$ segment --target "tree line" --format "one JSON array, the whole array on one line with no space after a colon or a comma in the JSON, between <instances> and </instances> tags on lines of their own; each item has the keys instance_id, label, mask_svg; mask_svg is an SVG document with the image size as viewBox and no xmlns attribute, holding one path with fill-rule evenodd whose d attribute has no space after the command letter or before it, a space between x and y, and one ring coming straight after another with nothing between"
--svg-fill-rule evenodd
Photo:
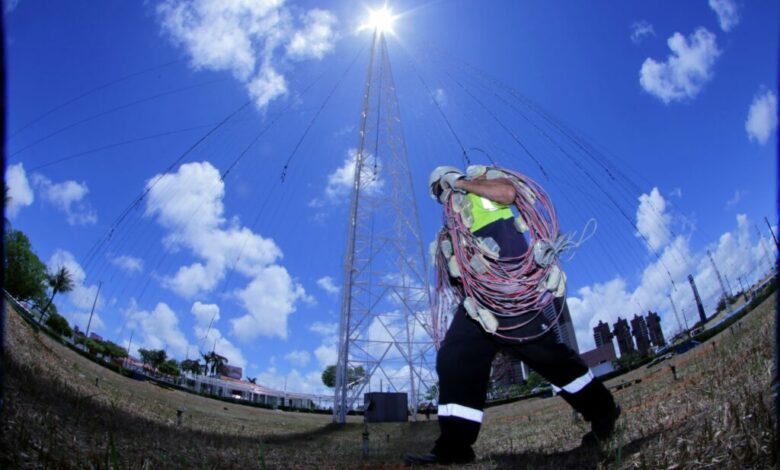
<instances>
[{"instance_id":1,"label":"tree line","mask_svg":"<svg viewBox=\"0 0 780 470\"><path fill-rule=\"evenodd\" d=\"M44 316L48 316L45 324L60 335L69 337L73 335L73 331L65 318L59 314L53 300L58 293L66 293L72 291L74 287L74 282L71 274L66 267L61 266L52 272L48 271L45 265L32 249L29 239L21 230L10 229L4 233L4 287L6 291L18 300L31 302L40 312L38 323L42 323Z\"/></svg>"},{"instance_id":2,"label":"tree line","mask_svg":"<svg viewBox=\"0 0 780 470\"><path fill-rule=\"evenodd\" d=\"M66 319L58 313L54 300L57 294L71 292L75 286L72 274L66 267L62 266L51 272L33 250L30 240L21 230L11 228L4 233L4 289L19 302L30 302L41 313L37 320L39 325L43 323L59 336L74 339L77 344L81 344L91 356L111 361L128 357L128 350L111 341L85 337L74 330ZM222 373L224 367L228 362L227 358L214 352L201 353L202 362L198 359L187 359L180 362L168 357L165 350L144 349L140 348L139 353L144 365L162 374L178 377L183 371L198 375L204 375ZM6 198L6 204L10 201Z\"/></svg>"}]
</instances>

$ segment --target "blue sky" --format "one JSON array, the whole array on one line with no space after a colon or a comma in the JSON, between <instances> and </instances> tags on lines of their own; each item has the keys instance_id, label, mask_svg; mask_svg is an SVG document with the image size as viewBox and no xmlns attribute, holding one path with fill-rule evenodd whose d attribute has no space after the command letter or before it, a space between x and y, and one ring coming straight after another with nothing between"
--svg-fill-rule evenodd
<instances>
[{"instance_id":1,"label":"blue sky","mask_svg":"<svg viewBox=\"0 0 780 470\"><path fill-rule=\"evenodd\" d=\"M65 264L76 276L77 290L55 300L61 312L82 328L101 281L94 331L125 344L133 335L133 347L163 347L178 360L212 346L265 385L305 392L323 391L318 379L324 366L334 362L351 152L355 145L370 33L355 33L372 4L356 2L241 1L47 2L20 0L5 5L9 132L6 179L13 201L7 212L13 226L27 232L39 256L52 268ZM777 71L778 5L774 2L701 1L667 4L644 2L396 2L390 8L402 13L388 42L424 238L431 241L441 220L438 206L425 195L429 170L440 164L462 165L460 150L435 108L436 99L466 147L483 149L502 165L531 175L546 187L557 206L562 230L580 232L591 217L598 222L598 231L563 265L569 277L569 299L581 349L590 349L594 324L657 309L668 335L678 330L668 296L692 323L696 318L686 275L693 274L709 309L721 294L706 253L709 249L736 291L740 275L749 282L768 269L765 250L773 249L763 217L776 224ZM622 176L612 181L592 159L567 160L506 105L510 88L524 95L594 146ZM530 148L549 174L546 179L498 121ZM333 93L296 153L292 150L332 89ZM184 152L233 112L232 118L188 153ZM486 87L485 73L506 85ZM485 163L484 153L471 152L474 162ZM201 341L211 319L216 319L206 341ZM424 78L433 96L421 85L418 74ZM287 178L279 177L288 158Z\"/></svg>"}]
</instances>

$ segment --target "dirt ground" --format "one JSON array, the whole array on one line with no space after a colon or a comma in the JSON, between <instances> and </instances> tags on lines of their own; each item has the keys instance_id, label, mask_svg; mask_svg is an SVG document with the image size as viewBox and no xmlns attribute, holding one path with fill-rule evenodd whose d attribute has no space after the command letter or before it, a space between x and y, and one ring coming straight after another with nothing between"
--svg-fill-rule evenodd
<instances>
[{"instance_id":1,"label":"dirt ground","mask_svg":"<svg viewBox=\"0 0 780 470\"><path fill-rule=\"evenodd\" d=\"M37 333L13 311L6 310L6 323L4 404L1 416L0 468L401 468L403 452L429 450L438 432L435 420L404 423L363 424L360 417L351 417L346 425L332 425L330 416L269 410L230 404L123 377L85 359L42 333ZM773 369L775 295L733 326L695 349L649 368L643 367L608 382L623 410L616 438L600 453L578 447L588 423L576 420L560 397L528 400L486 409L483 430L476 445L477 461L467 468L771 468L776 461L777 442L770 385ZM176 427L176 409L185 409L183 426ZM363 457L363 432L368 431L369 456ZM671 365L676 366L677 378L672 375Z\"/></svg>"}]
</instances>

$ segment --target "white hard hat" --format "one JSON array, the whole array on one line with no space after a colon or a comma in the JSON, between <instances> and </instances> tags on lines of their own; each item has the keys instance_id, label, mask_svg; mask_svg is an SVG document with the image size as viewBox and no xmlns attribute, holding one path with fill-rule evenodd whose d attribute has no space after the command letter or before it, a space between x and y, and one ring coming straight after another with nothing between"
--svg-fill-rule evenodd
<instances>
[{"instance_id":1,"label":"white hard hat","mask_svg":"<svg viewBox=\"0 0 780 470\"><path fill-rule=\"evenodd\" d=\"M434 189L434 184L438 182L441 178L443 176L449 173L461 173L461 170L455 167L449 166L439 166L434 169L431 173L429 177L428 184L430 194L433 199L438 200L437 197L436 192Z\"/></svg>"}]
</instances>

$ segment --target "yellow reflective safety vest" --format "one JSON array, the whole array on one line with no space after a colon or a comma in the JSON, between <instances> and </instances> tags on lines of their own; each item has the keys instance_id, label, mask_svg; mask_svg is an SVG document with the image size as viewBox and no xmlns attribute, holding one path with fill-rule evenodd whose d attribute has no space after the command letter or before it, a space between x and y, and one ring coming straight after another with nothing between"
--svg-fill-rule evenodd
<instances>
[{"instance_id":1,"label":"yellow reflective safety vest","mask_svg":"<svg viewBox=\"0 0 780 470\"><path fill-rule=\"evenodd\" d=\"M508 205L501 204L491 200L472 193L466 193L471 203L473 220L470 230L472 233L495 221L515 217Z\"/></svg>"}]
</instances>

